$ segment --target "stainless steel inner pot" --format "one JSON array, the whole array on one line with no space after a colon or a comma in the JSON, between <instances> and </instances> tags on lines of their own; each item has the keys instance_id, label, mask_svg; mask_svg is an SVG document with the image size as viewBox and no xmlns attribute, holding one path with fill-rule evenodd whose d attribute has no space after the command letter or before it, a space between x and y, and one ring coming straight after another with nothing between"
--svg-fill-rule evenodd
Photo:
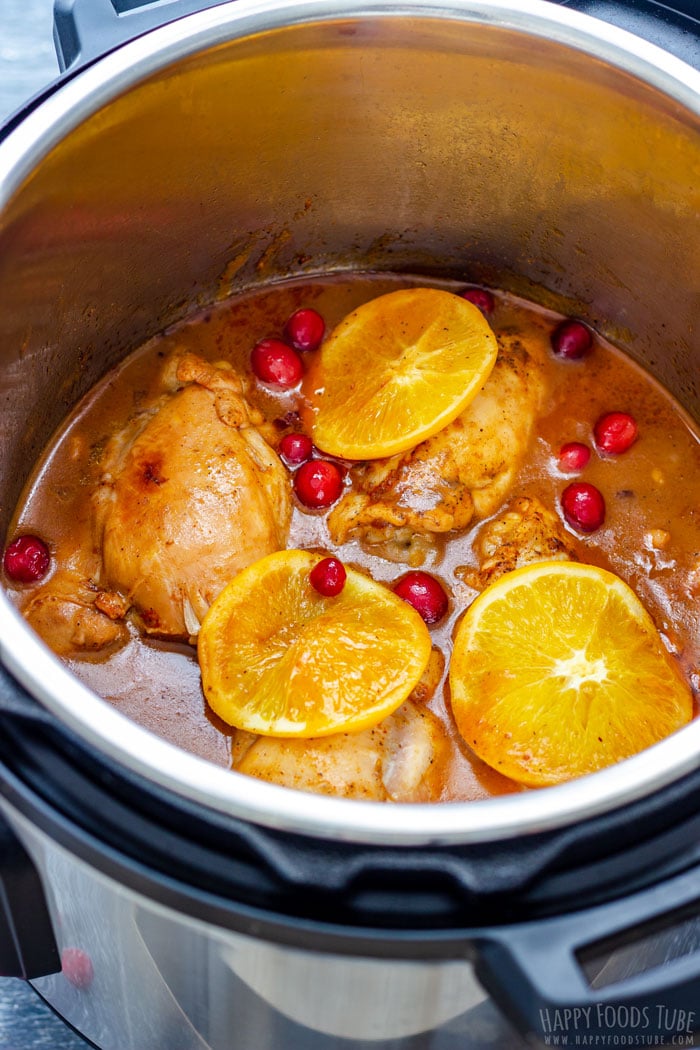
<instances>
[{"instance_id":1,"label":"stainless steel inner pot","mask_svg":"<svg viewBox=\"0 0 700 1050\"><path fill-rule=\"evenodd\" d=\"M35 459L76 400L131 348L202 303L292 274L361 268L454 275L508 289L584 318L656 374L696 419L700 418L698 383L700 252L700 74L659 49L601 22L537 0L385 3L344 0L237 0L164 27L118 49L65 81L0 143L0 488L3 531ZM79 683L22 623L0 594L1 661L51 711L93 745L144 775L206 805L262 824L355 841L405 843L478 841L565 825L649 794L700 764L700 722L623 764L567 785L474 804L391 807L303 795L216 768L141 730Z\"/></svg>"}]
</instances>

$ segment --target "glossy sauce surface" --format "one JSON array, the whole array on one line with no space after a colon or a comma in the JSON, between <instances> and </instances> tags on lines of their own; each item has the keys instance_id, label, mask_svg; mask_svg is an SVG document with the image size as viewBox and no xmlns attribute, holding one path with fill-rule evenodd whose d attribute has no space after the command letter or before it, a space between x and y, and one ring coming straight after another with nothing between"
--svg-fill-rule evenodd
<instances>
[{"instance_id":1,"label":"glossy sauce surface","mask_svg":"<svg viewBox=\"0 0 700 1050\"><path fill-rule=\"evenodd\" d=\"M519 495L537 496L547 508L558 511L561 492L573 479L591 482L603 492L607 508L604 526L589 536L568 530L578 559L610 569L629 583L643 601L696 693L700 653L697 608L700 585L700 443L686 416L660 386L618 350L596 337L592 352L580 361L560 360L550 351L550 336L560 317L498 292L490 321L497 336L540 349L552 396L539 419L524 462L503 506ZM219 304L151 340L102 381L77 408L46 453L20 504L11 532L36 533L49 544L56 565L67 564L76 548L94 546L90 493L100 480L102 454L110 436L155 395L164 359L174 351L191 351L213 362L226 360L248 376L252 345L265 336L280 337L289 314L300 307L313 307L323 315L328 331L360 303L398 287L428 282L388 276L357 275L284 283ZM185 749L225 767L231 764L231 729L209 711L203 699L195 651L191 646L144 639L131 624L129 643L109 656L68 654L65 659L74 673L128 716ZM484 523L479 520L467 531L438 538L421 567L440 578L451 598L448 616L431 630L433 645L441 650L448 664L455 622L477 593L454 570L477 563L471 542ZM442 790L443 799L473 799L522 789L475 758L458 736L451 718L445 678L427 704L441 721L450 740L450 755ZM369 552L354 540L334 549L323 512L310 512L295 504L288 546L333 551L344 561L391 585L409 567ZM622 456L600 456L593 448L592 431L597 418L610 410L633 413L640 438ZM274 393L252 379L249 398L283 434L299 428L299 392ZM594 450L586 467L576 475L559 470L558 451L566 442L582 442ZM9 588L20 609L29 600L30 588ZM461 286L443 283L439 286L458 291Z\"/></svg>"}]
</instances>

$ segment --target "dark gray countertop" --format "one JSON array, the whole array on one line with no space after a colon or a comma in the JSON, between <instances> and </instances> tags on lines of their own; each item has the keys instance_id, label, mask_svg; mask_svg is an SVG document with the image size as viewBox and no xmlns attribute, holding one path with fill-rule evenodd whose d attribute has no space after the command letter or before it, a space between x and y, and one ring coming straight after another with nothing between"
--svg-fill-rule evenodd
<instances>
[{"instance_id":1,"label":"dark gray countertop","mask_svg":"<svg viewBox=\"0 0 700 1050\"><path fill-rule=\"evenodd\" d=\"M18 979L0 978L0 1050L85 1050L90 1045L66 1026L40 998L30 985ZM8 0L0 0L2 4Z\"/></svg>"}]
</instances>

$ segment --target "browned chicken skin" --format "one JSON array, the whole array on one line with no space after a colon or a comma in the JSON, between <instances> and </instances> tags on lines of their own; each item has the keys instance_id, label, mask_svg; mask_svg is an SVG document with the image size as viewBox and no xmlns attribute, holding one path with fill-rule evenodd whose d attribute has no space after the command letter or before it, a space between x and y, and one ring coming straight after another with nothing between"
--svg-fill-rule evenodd
<instances>
[{"instance_id":1,"label":"browned chicken skin","mask_svg":"<svg viewBox=\"0 0 700 1050\"><path fill-rule=\"evenodd\" d=\"M105 455L103 480L95 495L96 535L103 562L102 584L124 595L135 609L146 633L175 638L192 637L213 599L237 572L261 557L285 546L292 511L288 477L280 460L261 433L262 417L247 404L241 379L230 367L210 365L193 355L183 355L166 366L164 380L177 388L112 438Z\"/></svg>"},{"instance_id":2,"label":"browned chicken skin","mask_svg":"<svg viewBox=\"0 0 700 1050\"><path fill-rule=\"evenodd\" d=\"M283 739L238 732L234 748L234 767L237 771L288 787L341 797L379 801L412 802L438 800L443 776L442 766L448 747L443 727L433 714L408 699L397 711L373 728L350 734L342 733L323 738L305 739Z\"/></svg>"},{"instance_id":3,"label":"browned chicken skin","mask_svg":"<svg viewBox=\"0 0 700 1050\"><path fill-rule=\"evenodd\" d=\"M160 380L163 394L111 438L104 453L102 481L93 495L95 541L91 550L85 546L70 553L42 587L37 589L22 611L34 628L61 656L107 654L130 639L125 617L133 607L144 633L179 639L191 638L214 597L239 570L261 557L285 546L292 511L287 472L264 436L268 432L261 415L248 404L241 379L229 365L214 366L191 354L180 354L167 361Z\"/></svg>"},{"instance_id":4,"label":"browned chicken skin","mask_svg":"<svg viewBox=\"0 0 700 1050\"><path fill-rule=\"evenodd\" d=\"M473 519L486 517L496 510L505 496L525 455L536 418L547 396L545 374L532 348L527 350L516 337L501 336L496 364L481 392L453 422L406 454L364 464L353 471L353 490L344 496L328 517L332 540L342 544L351 534L369 545L384 545L383 555L392 557L391 542L398 541L395 559L405 561L412 534L418 534L424 542L433 534L468 528Z\"/></svg>"},{"instance_id":5,"label":"browned chicken skin","mask_svg":"<svg viewBox=\"0 0 700 1050\"><path fill-rule=\"evenodd\" d=\"M577 560L572 540L555 513L547 508L536 497L522 496L512 501L502 514L482 526L474 542L474 550L479 560L479 568L463 567L456 568L456 573L474 589L482 590L506 573L534 562L545 560Z\"/></svg>"},{"instance_id":6,"label":"browned chicken skin","mask_svg":"<svg viewBox=\"0 0 700 1050\"><path fill-rule=\"evenodd\" d=\"M25 617L38 634L50 642L51 647L59 656L72 656L77 651L84 653L106 653L123 645L129 638L128 630L122 618L126 609L120 606L117 616L115 607L110 605L112 597L100 591L93 581L82 558L78 556L54 574L46 585L36 590L24 609ZM104 609L100 607L101 600L106 604Z\"/></svg>"}]
</instances>

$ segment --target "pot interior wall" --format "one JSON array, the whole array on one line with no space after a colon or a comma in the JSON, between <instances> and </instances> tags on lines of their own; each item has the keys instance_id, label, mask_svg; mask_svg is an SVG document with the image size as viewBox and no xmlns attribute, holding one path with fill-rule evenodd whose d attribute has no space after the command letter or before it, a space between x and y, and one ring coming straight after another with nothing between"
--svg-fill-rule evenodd
<instances>
[{"instance_id":1,"label":"pot interior wall","mask_svg":"<svg viewBox=\"0 0 700 1050\"><path fill-rule=\"evenodd\" d=\"M648 365L696 417L700 414L692 333L700 281L700 118L633 75L573 48L507 28L423 14L412 17L393 15L337 19L270 29L182 58L142 80L134 67L131 86L70 131L11 195L0 218L0 395L2 399L0 485L3 530L32 463L68 409L123 354L195 305L292 272L359 267L450 274L505 287L586 318Z\"/></svg>"}]
</instances>

